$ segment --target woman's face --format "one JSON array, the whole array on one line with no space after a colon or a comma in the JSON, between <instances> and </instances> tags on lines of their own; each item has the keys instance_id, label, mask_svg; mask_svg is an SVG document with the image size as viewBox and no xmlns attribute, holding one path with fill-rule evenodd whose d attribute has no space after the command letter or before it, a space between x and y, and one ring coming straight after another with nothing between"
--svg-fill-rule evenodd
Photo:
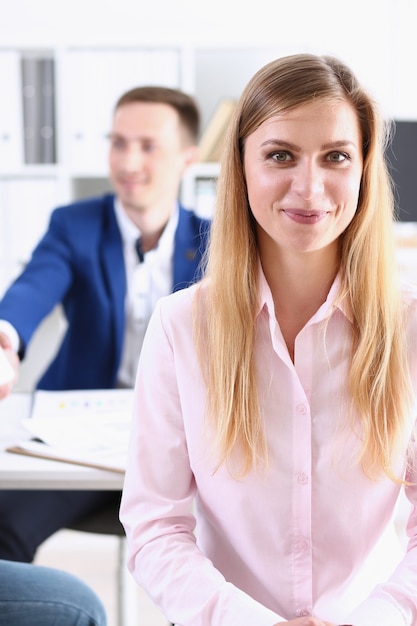
<instances>
[{"instance_id":1,"label":"woman's face","mask_svg":"<svg viewBox=\"0 0 417 626\"><path fill-rule=\"evenodd\" d=\"M303 105L283 114L271 117L261 124L246 140L244 146L244 169L250 206L257 223L258 238L261 255L264 248L295 252L310 252L320 250L334 250L339 237L350 223L356 211L363 168L362 141L357 114L349 102L341 101L334 103L325 102Z\"/></svg>"}]
</instances>

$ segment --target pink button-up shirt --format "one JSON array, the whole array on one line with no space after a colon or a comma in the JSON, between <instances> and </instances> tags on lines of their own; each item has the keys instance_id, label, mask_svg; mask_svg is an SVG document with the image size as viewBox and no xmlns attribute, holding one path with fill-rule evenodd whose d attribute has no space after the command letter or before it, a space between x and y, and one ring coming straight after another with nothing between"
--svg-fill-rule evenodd
<instances>
[{"instance_id":1,"label":"pink button-up shirt","mask_svg":"<svg viewBox=\"0 0 417 626\"><path fill-rule=\"evenodd\" d=\"M336 279L327 300L296 337L294 364L290 358L275 316L272 295L262 274L255 351L262 411L269 445L269 467L254 469L242 480L235 479L224 465L215 471L216 462L205 421L205 389L192 337L192 311L195 286L162 299L152 318L142 350L137 377L131 442L120 516L127 532L130 553L129 566L135 577L171 621L184 626L267 626L307 614L335 623L359 626L417 626L417 486L406 490L414 508L409 521L410 544L404 556L392 522L401 487L383 477L375 482L367 478L354 460L361 444L344 422L350 404L347 386L352 325L349 310L334 305L339 283ZM413 378L417 389L417 295L408 291L405 297ZM404 431L404 442L409 440L416 410L415 404ZM402 476L404 459L400 459L396 467Z\"/></svg>"}]
</instances>

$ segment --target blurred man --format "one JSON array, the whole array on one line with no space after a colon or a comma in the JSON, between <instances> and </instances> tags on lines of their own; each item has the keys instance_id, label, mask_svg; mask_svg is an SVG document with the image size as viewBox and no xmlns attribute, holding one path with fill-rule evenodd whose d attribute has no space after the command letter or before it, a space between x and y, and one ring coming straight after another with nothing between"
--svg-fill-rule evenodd
<instances>
[{"instance_id":1,"label":"blurred man","mask_svg":"<svg viewBox=\"0 0 417 626\"><path fill-rule=\"evenodd\" d=\"M158 299L172 291L184 288L199 278L199 265L205 248L209 223L178 204L180 181L187 167L197 160L198 152L199 111L193 99L180 91L161 87L141 87L125 93L116 104L110 136L109 165L110 177L115 193L96 198L87 199L53 211L48 230L35 249L31 260L0 302L0 345L11 346L22 360L35 329L57 304L62 304L68 326L56 356L39 381L37 388L53 390L133 387L138 358L149 318ZM53 533L114 502L116 507L120 499L119 492L25 491L2 491L0 495L0 559L32 561L38 546ZM1 396L7 395L11 385L0 387Z\"/></svg>"}]
</instances>

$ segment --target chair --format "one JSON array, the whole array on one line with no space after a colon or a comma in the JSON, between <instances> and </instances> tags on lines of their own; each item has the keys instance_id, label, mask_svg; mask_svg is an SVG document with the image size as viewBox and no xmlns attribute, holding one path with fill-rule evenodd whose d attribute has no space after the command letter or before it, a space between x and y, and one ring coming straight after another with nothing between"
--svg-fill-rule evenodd
<instances>
[{"instance_id":1,"label":"chair","mask_svg":"<svg viewBox=\"0 0 417 626\"><path fill-rule=\"evenodd\" d=\"M117 583L117 610L118 626L138 626L139 622L138 591L137 585L127 569L127 544L123 527L119 519L119 507L112 504L86 516L77 522L67 527L71 530L117 536L119 541L118 552Z\"/></svg>"}]
</instances>

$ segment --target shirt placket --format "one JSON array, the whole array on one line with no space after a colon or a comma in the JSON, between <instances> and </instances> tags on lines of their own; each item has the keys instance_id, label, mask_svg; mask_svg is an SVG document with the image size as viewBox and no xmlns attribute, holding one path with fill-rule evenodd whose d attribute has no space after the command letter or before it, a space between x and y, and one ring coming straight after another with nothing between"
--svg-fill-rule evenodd
<instances>
[{"instance_id":1,"label":"shirt placket","mask_svg":"<svg viewBox=\"0 0 417 626\"><path fill-rule=\"evenodd\" d=\"M298 372L298 366L299 354L301 359L300 367L303 371L303 379L306 375L307 362L303 361L303 355L308 354L305 346L296 345L295 356L294 379L295 390L292 410L293 438L293 507L293 533L292 537L294 610L297 617L307 616L312 614L313 599L312 594L312 574L313 570L312 555L312 491L311 487L312 457L311 409L309 399L305 388L302 384Z\"/></svg>"}]
</instances>

